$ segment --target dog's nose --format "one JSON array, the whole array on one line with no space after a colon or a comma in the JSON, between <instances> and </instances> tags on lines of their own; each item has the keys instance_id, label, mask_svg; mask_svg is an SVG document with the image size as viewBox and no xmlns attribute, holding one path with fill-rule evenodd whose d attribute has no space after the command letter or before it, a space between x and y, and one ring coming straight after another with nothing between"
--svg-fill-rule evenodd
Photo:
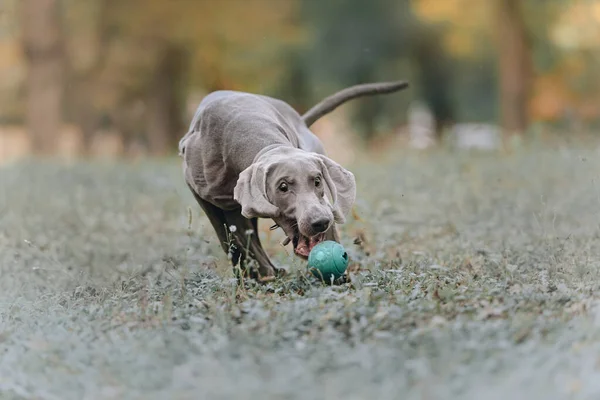
<instances>
[{"instance_id":1,"label":"dog's nose","mask_svg":"<svg viewBox=\"0 0 600 400\"><path fill-rule=\"evenodd\" d=\"M311 224L312 229L316 232L321 233L325 231L329 228L330 223L330 219L326 218L323 218L316 221Z\"/></svg>"}]
</instances>

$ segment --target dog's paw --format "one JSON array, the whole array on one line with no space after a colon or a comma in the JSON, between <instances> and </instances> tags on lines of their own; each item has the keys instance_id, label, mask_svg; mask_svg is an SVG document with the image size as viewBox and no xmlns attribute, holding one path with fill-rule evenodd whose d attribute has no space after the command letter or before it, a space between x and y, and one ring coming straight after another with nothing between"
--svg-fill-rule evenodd
<instances>
[{"instance_id":1,"label":"dog's paw","mask_svg":"<svg viewBox=\"0 0 600 400\"><path fill-rule=\"evenodd\" d=\"M258 282L263 283L268 283L276 280L278 276L272 275L268 276L262 276L257 279Z\"/></svg>"}]
</instances>

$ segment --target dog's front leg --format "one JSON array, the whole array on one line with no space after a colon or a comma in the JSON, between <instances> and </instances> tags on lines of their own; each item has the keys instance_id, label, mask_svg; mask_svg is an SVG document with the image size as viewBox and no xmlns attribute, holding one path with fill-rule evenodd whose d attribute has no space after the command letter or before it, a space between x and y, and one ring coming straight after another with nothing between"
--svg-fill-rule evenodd
<instances>
[{"instance_id":1,"label":"dog's front leg","mask_svg":"<svg viewBox=\"0 0 600 400\"><path fill-rule=\"evenodd\" d=\"M283 270L276 268L271 262L263 248L258 235L258 225L257 218L249 219L242 216L240 210L224 211L230 235L232 248L229 249L234 267L239 263L241 270L252 278L262 282L267 282L275 279L277 275L281 274ZM257 263L255 268L252 267L252 259Z\"/></svg>"},{"instance_id":2,"label":"dog's front leg","mask_svg":"<svg viewBox=\"0 0 600 400\"><path fill-rule=\"evenodd\" d=\"M243 217L239 210L229 211L225 211L200 198L190 186L190 189L211 223L219 239L219 241L225 253L230 254L232 266L235 268L239 265L243 272L248 274L252 278L265 282L273 280L276 275L280 275L284 270L279 270L275 268L264 251L258 236L258 224L256 218L249 220ZM247 270L246 267L250 260L255 260L259 267L254 271Z\"/></svg>"}]
</instances>

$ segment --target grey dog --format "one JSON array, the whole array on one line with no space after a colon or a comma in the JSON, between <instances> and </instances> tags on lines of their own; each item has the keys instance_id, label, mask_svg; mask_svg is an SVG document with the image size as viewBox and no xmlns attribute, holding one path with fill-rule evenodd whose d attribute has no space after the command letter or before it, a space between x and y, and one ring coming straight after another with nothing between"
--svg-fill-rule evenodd
<instances>
[{"instance_id":1,"label":"grey dog","mask_svg":"<svg viewBox=\"0 0 600 400\"><path fill-rule=\"evenodd\" d=\"M285 245L292 241L295 255L306 259L312 248L323 240L340 241L335 224L343 224L355 200L356 188L354 175L326 156L321 141L308 129L314 122L350 99L370 95L392 93L409 87L406 82L364 84L349 87L323 100L301 116L288 103L266 96L234 91L215 91L206 96L198 106L187 133L179 142L179 152L182 157L185 181L212 224L224 250L230 256L232 264L246 275L263 282L271 280L284 271L275 267L262 247L258 234L257 218L271 218L275 223L274 228L281 227L286 235Z\"/></svg>"}]
</instances>

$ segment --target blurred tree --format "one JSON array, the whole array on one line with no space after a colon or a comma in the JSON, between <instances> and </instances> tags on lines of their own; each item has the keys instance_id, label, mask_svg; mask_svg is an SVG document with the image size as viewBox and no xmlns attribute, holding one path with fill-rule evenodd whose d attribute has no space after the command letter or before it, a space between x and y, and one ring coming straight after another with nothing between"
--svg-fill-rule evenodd
<instances>
[{"instance_id":1,"label":"blurred tree","mask_svg":"<svg viewBox=\"0 0 600 400\"><path fill-rule=\"evenodd\" d=\"M455 113L451 95L453 77L452 72L452 64L443 47L443 34L437 27L420 24L413 29L411 48L411 55L418 70L418 82L423 100L430 107L435 119L435 130L439 137L445 128L454 121Z\"/></svg>"},{"instance_id":2,"label":"blurred tree","mask_svg":"<svg viewBox=\"0 0 600 400\"><path fill-rule=\"evenodd\" d=\"M572 129L585 124L600 123L600 82L597 72L600 68L600 2L584 0L557 0L547 3L538 0L525 3L523 7L531 37L534 59L537 72L530 104L530 116L537 121L552 122Z\"/></svg>"},{"instance_id":3,"label":"blurred tree","mask_svg":"<svg viewBox=\"0 0 600 400\"><path fill-rule=\"evenodd\" d=\"M282 53L282 57L281 63L287 66L278 86L270 94L278 98L285 99L296 110L301 114L307 111L313 104L313 99L311 85L310 69L307 65L306 49L293 47Z\"/></svg>"},{"instance_id":4,"label":"blurred tree","mask_svg":"<svg viewBox=\"0 0 600 400\"><path fill-rule=\"evenodd\" d=\"M464 108L463 104L467 102L469 108L462 111L461 117L470 119L478 117L494 118L490 106L495 105L494 94L498 99L502 125L508 133L522 133L526 128L529 121L529 105L534 77L533 57L535 52L531 40L531 20L537 25L545 26L548 22L548 10L555 7L560 1L533 0L528 2L516 0L496 0L492 2L475 0L412 0L419 16L445 27L441 42L454 56L459 63L455 67L455 80L461 83L459 108ZM497 46L490 46L490 41L495 34ZM496 60L496 68L490 62L491 58ZM482 104L487 105L488 110L482 109ZM487 102L481 102L480 98L485 98ZM491 79L494 71L497 75ZM473 108L479 112L473 113Z\"/></svg>"},{"instance_id":5,"label":"blurred tree","mask_svg":"<svg viewBox=\"0 0 600 400\"><path fill-rule=\"evenodd\" d=\"M600 16L600 4L586 0L481 1L477 0L331 0L323 3L313 0L126 0L5 0L4 6L21 8L20 22L0 18L0 83L10 98L20 96L23 58L27 60L27 119L37 152L53 147L64 107L64 119L81 127L86 149L91 145L93 136L106 130L121 133L127 142L145 144L155 155L173 150L185 127L186 101L212 90L233 89L274 95L288 101L301 112L325 96L348 85L378 80L407 79L412 85L408 95L366 98L345 106L358 130L367 140L405 120L404 106L414 98L426 102L433 111L439 128L453 120L491 120L499 110L502 123L509 132L522 132L530 119L558 122L562 117L600 119L600 82L597 78ZM20 101L1 102L2 119L16 121L22 118ZM22 38L23 55L15 49L16 38ZM24 35L13 35L20 28ZM496 35L497 46L490 45Z\"/></svg>"},{"instance_id":6,"label":"blurred tree","mask_svg":"<svg viewBox=\"0 0 600 400\"><path fill-rule=\"evenodd\" d=\"M184 129L185 106L186 96L195 90L210 91L222 89L239 89L264 92L275 85L285 72L286 63L277 62L282 47L301 39L299 26L288 23L293 14L295 0L276 1L264 0L229 0L220 2L209 0L172 0L168 4L161 0L89 0L85 2L74 0L62 0L69 5L71 37L70 44L71 107L73 120L81 126L88 137L107 121L122 132L127 142L144 142L154 155L173 150Z\"/></svg>"},{"instance_id":7,"label":"blurred tree","mask_svg":"<svg viewBox=\"0 0 600 400\"><path fill-rule=\"evenodd\" d=\"M302 2L305 18L312 34L311 41L312 48L305 55L311 61L309 67L314 86L319 89L316 94L321 97L346 86L378 80L394 80L399 79L392 66L399 57L407 52L407 28L411 22L406 1L380 0L334 0L323 2L307 0ZM383 118L385 114L384 99L378 96L358 101L360 105L352 115L356 126L365 140L370 140L377 130L376 126ZM405 6L402 13L400 6Z\"/></svg>"},{"instance_id":8,"label":"blurred tree","mask_svg":"<svg viewBox=\"0 0 600 400\"><path fill-rule=\"evenodd\" d=\"M432 109L436 117L439 132L441 127L456 120L488 120L494 118L496 98L495 67L493 63L494 51L490 43L492 36L489 31L491 12L489 2L476 0L411 0L411 5L418 23L411 40L413 51L410 56L415 62L419 77L418 84L423 93L422 98Z\"/></svg>"},{"instance_id":9,"label":"blurred tree","mask_svg":"<svg viewBox=\"0 0 600 400\"><path fill-rule=\"evenodd\" d=\"M102 83L101 77L109 62L109 51L111 47L111 37L110 32L111 24L109 10L114 6L115 0L88 0L84 2L73 0L62 0L65 12L65 29L68 33L69 39L66 44L68 56L66 61L68 78L67 97L67 117L81 129L83 144L83 152L89 152L94 136L101 126L101 114L98 103L99 87Z\"/></svg>"},{"instance_id":10,"label":"blurred tree","mask_svg":"<svg viewBox=\"0 0 600 400\"><path fill-rule=\"evenodd\" d=\"M522 134L528 126L528 104L531 92L533 72L532 67L532 52L519 0L496 0L496 14L499 72L500 103L503 127L508 134Z\"/></svg>"},{"instance_id":11,"label":"blurred tree","mask_svg":"<svg viewBox=\"0 0 600 400\"><path fill-rule=\"evenodd\" d=\"M202 87L208 91L241 88L252 91L262 90L277 78L281 77L285 71L279 60L279 55L282 50L297 42L302 41L302 30L297 23L291 23L296 9L296 0L275 1L271 0L230 0L224 1L202 0L193 1L185 0L171 0L166 7L163 0L129 0L117 4L112 11L120 35L131 39L139 44L151 45L153 40L158 38L185 46L190 56L190 61L193 74L190 78L191 85Z\"/></svg>"},{"instance_id":12,"label":"blurred tree","mask_svg":"<svg viewBox=\"0 0 600 400\"><path fill-rule=\"evenodd\" d=\"M33 153L41 155L53 153L56 141L61 128L63 107L65 54L60 15L59 0L22 0L20 4L20 20L22 31L22 44L27 64L26 91L26 119L27 131L32 139Z\"/></svg>"},{"instance_id":13,"label":"blurred tree","mask_svg":"<svg viewBox=\"0 0 600 400\"><path fill-rule=\"evenodd\" d=\"M147 95L147 106L146 127L148 147L151 154L159 155L172 146L180 139L183 125L183 112L185 100L184 95L184 75L187 64L187 58L183 49L174 44L166 42L161 47L158 53L157 60L152 73Z\"/></svg>"},{"instance_id":14,"label":"blurred tree","mask_svg":"<svg viewBox=\"0 0 600 400\"><path fill-rule=\"evenodd\" d=\"M437 123L437 130L440 134L444 125L454 119L454 108L451 95L452 86L451 61L443 45L443 32L435 26L420 21L413 11L414 5L409 1L375 0L369 1L355 0L319 2L304 0L305 18L313 33L311 40L312 48L305 56L311 60L313 85L321 88L320 93L331 92L353 84L382 80L409 79L408 73L413 77L410 98L421 97L431 108ZM392 126L401 113L393 112L404 99L398 98L392 100L380 96L361 100L357 104L352 115L355 124L364 139L370 141L382 126Z\"/></svg>"}]
</instances>

